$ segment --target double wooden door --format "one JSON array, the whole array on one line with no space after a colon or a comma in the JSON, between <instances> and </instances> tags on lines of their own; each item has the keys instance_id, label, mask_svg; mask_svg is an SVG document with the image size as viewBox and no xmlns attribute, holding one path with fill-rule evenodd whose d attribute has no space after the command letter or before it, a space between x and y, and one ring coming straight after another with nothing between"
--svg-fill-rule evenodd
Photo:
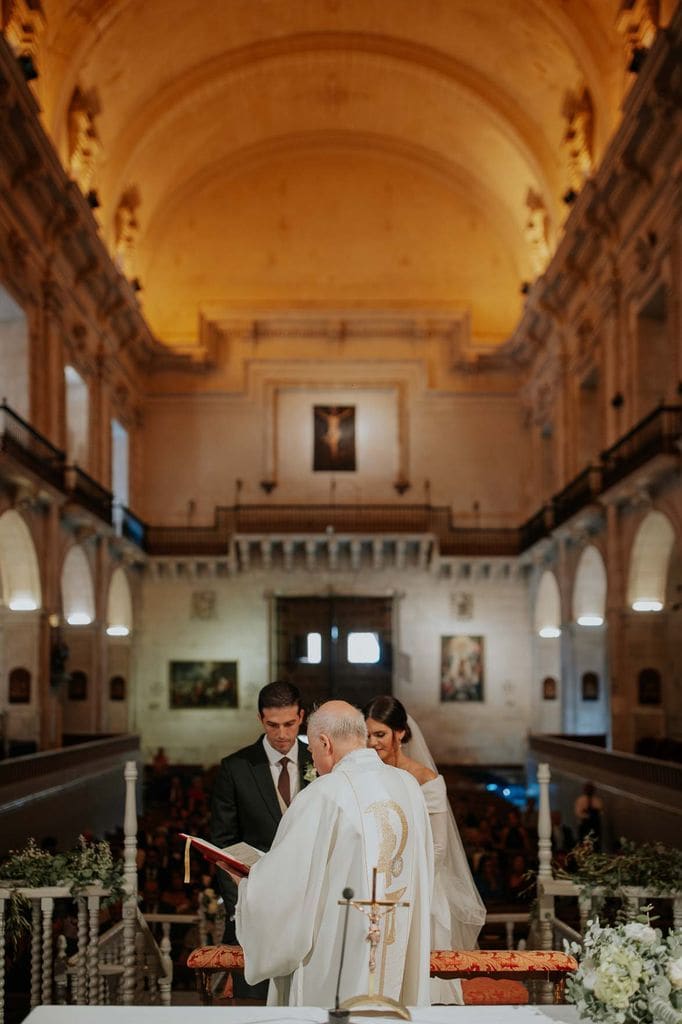
<instances>
[{"instance_id":1,"label":"double wooden door","mask_svg":"<svg viewBox=\"0 0 682 1024\"><path fill-rule=\"evenodd\" d=\"M392 633L393 599L386 597L349 597L331 595L327 597L281 597L276 599L276 666L277 678L288 680L298 686L307 709L328 699L344 699L362 708L374 695L391 693L393 664Z\"/></svg>"}]
</instances>

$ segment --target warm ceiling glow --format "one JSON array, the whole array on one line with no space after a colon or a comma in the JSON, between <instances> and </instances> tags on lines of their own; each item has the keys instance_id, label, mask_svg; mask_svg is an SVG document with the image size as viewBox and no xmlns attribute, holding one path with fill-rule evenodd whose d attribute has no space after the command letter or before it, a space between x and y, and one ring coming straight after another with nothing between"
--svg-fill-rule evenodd
<instances>
[{"instance_id":1,"label":"warm ceiling glow","mask_svg":"<svg viewBox=\"0 0 682 1024\"><path fill-rule=\"evenodd\" d=\"M91 616L86 612L74 612L67 616L67 623L72 626L89 625L92 621Z\"/></svg>"},{"instance_id":2,"label":"warm ceiling glow","mask_svg":"<svg viewBox=\"0 0 682 1024\"><path fill-rule=\"evenodd\" d=\"M539 630L539 636L542 638L558 638L561 634L561 628L554 626L545 626Z\"/></svg>"},{"instance_id":3,"label":"warm ceiling glow","mask_svg":"<svg viewBox=\"0 0 682 1024\"><path fill-rule=\"evenodd\" d=\"M580 615L577 620L578 625L589 627L597 627L603 625L603 617L598 615Z\"/></svg>"},{"instance_id":4,"label":"warm ceiling glow","mask_svg":"<svg viewBox=\"0 0 682 1024\"><path fill-rule=\"evenodd\" d=\"M10 600L9 605L10 610L17 611L32 611L37 609L38 605L34 598L27 595L18 595Z\"/></svg>"},{"instance_id":5,"label":"warm ceiling glow","mask_svg":"<svg viewBox=\"0 0 682 1024\"><path fill-rule=\"evenodd\" d=\"M639 612L658 612L663 610L663 602L656 599L637 599L632 604L632 610Z\"/></svg>"},{"instance_id":6,"label":"warm ceiling glow","mask_svg":"<svg viewBox=\"0 0 682 1024\"><path fill-rule=\"evenodd\" d=\"M112 625L106 628L106 632L107 636L122 637L128 636L130 631L128 627L124 625Z\"/></svg>"}]
</instances>

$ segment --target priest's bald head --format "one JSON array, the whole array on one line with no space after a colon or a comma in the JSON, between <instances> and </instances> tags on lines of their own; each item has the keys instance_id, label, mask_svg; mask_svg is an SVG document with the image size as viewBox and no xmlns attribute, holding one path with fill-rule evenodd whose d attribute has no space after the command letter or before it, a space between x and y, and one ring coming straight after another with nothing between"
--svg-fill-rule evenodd
<instances>
[{"instance_id":1,"label":"priest's bald head","mask_svg":"<svg viewBox=\"0 0 682 1024\"><path fill-rule=\"evenodd\" d=\"M367 747L367 733L366 724L362 712L345 701L332 700L324 703L310 715L307 727L308 741L318 775L327 775L341 759L353 750Z\"/></svg>"}]
</instances>

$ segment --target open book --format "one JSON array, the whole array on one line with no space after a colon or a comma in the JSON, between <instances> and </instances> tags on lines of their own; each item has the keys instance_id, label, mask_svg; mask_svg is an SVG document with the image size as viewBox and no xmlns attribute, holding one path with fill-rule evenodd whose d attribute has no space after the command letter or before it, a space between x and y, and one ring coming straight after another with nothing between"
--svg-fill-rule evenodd
<instances>
[{"instance_id":1,"label":"open book","mask_svg":"<svg viewBox=\"0 0 682 1024\"><path fill-rule=\"evenodd\" d=\"M263 852L245 842L238 843L223 849L199 837L189 835L184 833L180 833L181 838L185 838L187 842L186 853L186 869L188 859L190 844L195 846L207 860L226 870L228 868L235 873L246 877L249 873L251 867L263 856ZM188 881L187 874L186 870L186 881Z\"/></svg>"}]
</instances>

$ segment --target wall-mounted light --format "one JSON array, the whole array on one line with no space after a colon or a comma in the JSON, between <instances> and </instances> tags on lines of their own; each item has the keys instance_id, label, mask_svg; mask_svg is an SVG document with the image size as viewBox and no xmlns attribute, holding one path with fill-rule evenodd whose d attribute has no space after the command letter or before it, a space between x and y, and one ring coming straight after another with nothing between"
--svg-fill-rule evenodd
<instances>
[{"instance_id":1,"label":"wall-mounted light","mask_svg":"<svg viewBox=\"0 0 682 1024\"><path fill-rule=\"evenodd\" d=\"M13 611L33 611L37 609L38 605L34 598L28 595L17 595L9 601L9 608Z\"/></svg>"},{"instance_id":2,"label":"wall-mounted light","mask_svg":"<svg viewBox=\"0 0 682 1024\"><path fill-rule=\"evenodd\" d=\"M129 635L130 631L128 627L124 625L112 625L107 627L106 632L107 636L118 637L124 637Z\"/></svg>"},{"instance_id":3,"label":"wall-mounted light","mask_svg":"<svg viewBox=\"0 0 682 1024\"><path fill-rule=\"evenodd\" d=\"M602 616L589 614L579 616L577 620L578 625L586 627L598 627L603 625L604 620Z\"/></svg>"},{"instance_id":4,"label":"wall-mounted light","mask_svg":"<svg viewBox=\"0 0 682 1024\"><path fill-rule=\"evenodd\" d=\"M554 626L545 626L540 629L538 634L541 638L545 639L554 638L558 638L561 634L561 628Z\"/></svg>"},{"instance_id":5,"label":"wall-mounted light","mask_svg":"<svg viewBox=\"0 0 682 1024\"><path fill-rule=\"evenodd\" d=\"M632 609L637 612L658 612L663 610L663 602L656 599L637 599L632 604Z\"/></svg>"},{"instance_id":6,"label":"wall-mounted light","mask_svg":"<svg viewBox=\"0 0 682 1024\"><path fill-rule=\"evenodd\" d=\"M90 625L92 621L92 617L86 612L74 612L67 616L67 623L72 626Z\"/></svg>"}]
</instances>

